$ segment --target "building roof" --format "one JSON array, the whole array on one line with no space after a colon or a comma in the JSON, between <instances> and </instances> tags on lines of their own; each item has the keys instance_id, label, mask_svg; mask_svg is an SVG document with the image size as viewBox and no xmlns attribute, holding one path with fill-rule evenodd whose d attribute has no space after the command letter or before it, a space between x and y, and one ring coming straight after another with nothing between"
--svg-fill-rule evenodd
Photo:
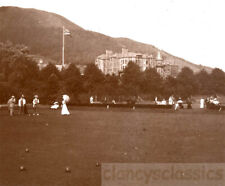
<instances>
[{"instance_id":1,"label":"building roof","mask_svg":"<svg viewBox=\"0 0 225 186\"><path fill-rule=\"evenodd\" d=\"M152 55L148 55L140 53L131 52L127 52L125 53L114 53L106 55L107 54L102 54L97 57L97 59L100 59L105 60L111 58L136 58L137 56L141 56L141 58L152 58Z\"/></svg>"}]
</instances>

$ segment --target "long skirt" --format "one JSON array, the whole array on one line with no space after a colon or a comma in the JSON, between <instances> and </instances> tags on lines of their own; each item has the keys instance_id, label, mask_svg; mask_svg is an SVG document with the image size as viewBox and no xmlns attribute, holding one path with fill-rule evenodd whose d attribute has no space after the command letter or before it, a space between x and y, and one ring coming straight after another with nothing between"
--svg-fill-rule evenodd
<instances>
[{"instance_id":1,"label":"long skirt","mask_svg":"<svg viewBox=\"0 0 225 186\"><path fill-rule=\"evenodd\" d=\"M63 104L62 106L61 115L70 115L70 112L69 112L67 107L66 104Z\"/></svg>"}]
</instances>

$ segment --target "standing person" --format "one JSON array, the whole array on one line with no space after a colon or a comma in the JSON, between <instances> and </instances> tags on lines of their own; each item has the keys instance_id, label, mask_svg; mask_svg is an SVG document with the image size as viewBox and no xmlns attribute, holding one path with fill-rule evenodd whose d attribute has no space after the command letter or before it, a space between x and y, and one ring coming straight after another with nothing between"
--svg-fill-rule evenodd
<instances>
[{"instance_id":1,"label":"standing person","mask_svg":"<svg viewBox=\"0 0 225 186\"><path fill-rule=\"evenodd\" d=\"M10 116L13 116L14 114L14 107L16 102L15 97L16 96L12 96L8 101L8 106L10 114Z\"/></svg>"},{"instance_id":2,"label":"standing person","mask_svg":"<svg viewBox=\"0 0 225 186\"><path fill-rule=\"evenodd\" d=\"M155 104L158 104L158 99L159 98L155 97Z\"/></svg>"},{"instance_id":3,"label":"standing person","mask_svg":"<svg viewBox=\"0 0 225 186\"><path fill-rule=\"evenodd\" d=\"M203 109L205 104L205 101L202 97L200 100L200 108Z\"/></svg>"},{"instance_id":4,"label":"standing person","mask_svg":"<svg viewBox=\"0 0 225 186\"><path fill-rule=\"evenodd\" d=\"M35 95L33 101L33 108L34 112L33 115L39 115L38 111L37 113L37 109L39 102L38 95Z\"/></svg>"},{"instance_id":5,"label":"standing person","mask_svg":"<svg viewBox=\"0 0 225 186\"><path fill-rule=\"evenodd\" d=\"M25 97L24 99L24 95L22 95L20 99L18 101L19 110L19 114L25 114L26 102Z\"/></svg>"},{"instance_id":6,"label":"standing person","mask_svg":"<svg viewBox=\"0 0 225 186\"><path fill-rule=\"evenodd\" d=\"M173 96L170 96L168 100L168 104L171 105L175 104L174 103L174 101Z\"/></svg>"},{"instance_id":7,"label":"standing person","mask_svg":"<svg viewBox=\"0 0 225 186\"><path fill-rule=\"evenodd\" d=\"M61 115L70 115L70 111L69 113L66 103L67 102L69 101L69 97L67 95L63 95L62 106Z\"/></svg>"},{"instance_id":8,"label":"standing person","mask_svg":"<svg viewBox=\"0 0 225 186\"><path fill-rule=\"evenodd\" d=\"M90 99L90 104L93 104L94 102L93 96L91 96Z\"/></svg>"},{"instance_id":9,"label":"standing person","mask_svg":"<svg viewBox=\"0 0 225 186\"><path fill-rule=\"evenodd\" d=\"M192 102L190 97L189 96L186 100L187 105L187 109L192 109Z\"/></svg>"}]
</instances>

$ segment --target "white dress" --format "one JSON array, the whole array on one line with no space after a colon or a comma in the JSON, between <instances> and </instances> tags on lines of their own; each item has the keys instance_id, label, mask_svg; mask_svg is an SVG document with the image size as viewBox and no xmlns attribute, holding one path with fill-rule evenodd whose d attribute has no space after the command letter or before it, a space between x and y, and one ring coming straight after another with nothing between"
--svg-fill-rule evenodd
<instances>
[{"instance_id":1,"label":"white dress","mask_svg":"<svg viewBox=\"0 0 225 186\"><path fill-rule=\"evenodd\" d=\"M70 112L69 112L67 107L66 104L65 100L62 101L62 106L61 115L70 115Z\"/></svg>"},{"instance_id":2,"label":"white dress","mask_svg":"<svg viewBox=\"0 0 225 186\"><path fill-rule=\"evenodd\" d=\"M173 105L174 103L173 98L171 97L169 97L169 101L168 99L169 105Z\"/></svg>"},{"instance_id":3,"label":"white dress","mask_svg":"<svg viewBox=\"0 0 225 186\"><path fill-rule=\"evenodd\" d=\"M204 99L202 97L200 100L200 108L204 108Z\"/></svg>"}]
</instances>

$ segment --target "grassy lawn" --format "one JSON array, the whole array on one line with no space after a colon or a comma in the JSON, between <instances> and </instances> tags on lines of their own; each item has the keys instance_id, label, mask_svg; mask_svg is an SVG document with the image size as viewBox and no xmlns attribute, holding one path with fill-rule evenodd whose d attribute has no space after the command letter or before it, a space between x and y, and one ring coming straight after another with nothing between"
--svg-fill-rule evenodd
<instances>
[{"instance_id":1,"label":"grassy lawn","mask_svg":"<svg viewBox=\"0 0 225 186\"><path fill-rule=\"evenodd\" d=\"M44 108L40 109L40 116L23 116L17 115L10 117L5 109L0 111L0 186L62 186L66 185L77 186L101 186L101 166L96 166L97 162L101 163L106 162L110 163L115 162L141 162L139 163L166 162L225 162L225 112L211 111L195 109L191 110L182 110L175 112L171 110L145 109L139 109L133 110L126 108L121 109L89 108L70 108L71 116L61 116L59 111L54 111ZM70 167L71 171L69 174L64 171L66 166ZM22 164L26 168L25 172L18 170ZM25 152L25 148L29 148L29 152Z\"/></svg>"}]
</instances>

